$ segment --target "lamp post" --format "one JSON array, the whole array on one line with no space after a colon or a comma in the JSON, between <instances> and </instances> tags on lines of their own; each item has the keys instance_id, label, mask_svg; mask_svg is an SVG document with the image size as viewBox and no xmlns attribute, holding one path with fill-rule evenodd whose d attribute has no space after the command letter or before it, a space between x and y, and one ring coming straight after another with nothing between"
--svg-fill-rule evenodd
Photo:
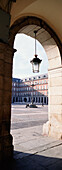
<instances>
[{"instance_id":1,"label":"lamp post","mask_svg":"<svg viewBox=\"0 0 62 170\"><path fill-rule=\"evenodd\" d=\"M39 71L40 64L42 60L41 60L37 57L38 55L36 53L36 34L38 31L39 30L35 31L37 30L34 31L35 35L35 56L34 54L35 57L29 62L33 65L32 66L33 73L38 73ZM34 84L32 84L32 104L29 106L32 108L36 108L37 106L33 104L33 88Z\"/></svg>"},{"instance_id":2,"label":"lamp post","mask_svg":"<svg viewBox=\"0 0 62 170\"><path fill-rule=\"evenodd\" d=\"M38 55L36 53L36 35L37 31L34 31L35 35L35 56L34 54L35 57L29 62L33 65L32 66L33 73L38 73L39 72L40 64L42 60L41 60L37 57Z\"/></svg>"},{"instance_id":3,"label":"lamp post","mask_svg":"<svg viewBox=\"0 0 62 170\"><path fill-rule=\"evenodd\" d=\"M36 108L38 107L34 104L33 103L33 87L35 86L32 80L32 86L31 84L32 88L32 96L30 108Z\"/></svg>"},{"instance_id":4,"label":"lamp post","mask_svg":"<svg viewBox=\"0 0 62 170\"><path fill-rule=\"evenodd\" d=\"M30 85L32 86L32 105L33 103L33 90L34 84Z\"/></svg>"}]
</instances>

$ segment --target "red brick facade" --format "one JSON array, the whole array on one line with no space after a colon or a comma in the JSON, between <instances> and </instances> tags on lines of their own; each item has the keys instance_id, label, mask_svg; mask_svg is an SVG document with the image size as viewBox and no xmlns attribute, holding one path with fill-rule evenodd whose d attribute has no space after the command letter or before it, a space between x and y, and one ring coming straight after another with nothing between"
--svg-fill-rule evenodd
<instances>
[{"instance_id":1,"label":"red brick facade","mask_svg":"<svg viewBox=\"0 0 62 170\"><path fill-rule=\"evenodd\" d=\"M35 103L44 104L48 104L48 75L46 74L44 75L42 75L28 78L24 79L20 80L22 79L19 79L13 78L12 85L12 103L20 102L21 103L31 103L33 97L33 102Z\"/></svg>"}]
</instances>

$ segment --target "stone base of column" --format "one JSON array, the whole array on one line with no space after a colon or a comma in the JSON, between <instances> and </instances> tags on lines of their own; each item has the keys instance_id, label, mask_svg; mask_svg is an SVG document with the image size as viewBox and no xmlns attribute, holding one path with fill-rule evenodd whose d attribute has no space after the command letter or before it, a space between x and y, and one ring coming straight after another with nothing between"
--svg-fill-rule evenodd
<instances>
[{"instance_id":1,"label":"stone base of column","mask_svg":"<svg viewBox=\"0 0 62 170\"><path fill-rule=\"evenodd\" d=\"M62 139L62 123L60 121L56 121L58 120L53 117L51 120L52 121L47 121L43 126L43 135L45 135L53 137L57 139Z\"/></svg>"},{"instance_id":2,"label":"stone base of column","mask_svg":"<svg viewBox=\"0 0 62 170\"><path fill-rule=\"evenodd\" d=\"M13 149L12 140L12 136L11 135L7 135L7 136L0 137L0 162L4 161L8 161L12 159L13 157Z\"/></svg>"}]
</instances>

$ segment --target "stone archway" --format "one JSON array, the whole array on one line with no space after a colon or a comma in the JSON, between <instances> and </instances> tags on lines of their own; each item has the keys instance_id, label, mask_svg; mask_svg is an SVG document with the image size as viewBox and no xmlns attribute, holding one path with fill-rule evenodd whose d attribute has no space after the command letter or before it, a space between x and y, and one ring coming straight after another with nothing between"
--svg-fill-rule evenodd
<instances>
[{"instance_id":1,"label":"stone archway","mask_svg":"<svg viewBox=\"0 0 62 170\"><path fill-rule=\"evenodd\" d=\"M0 86L0 160L1 160L12 157L13 153L12 137L10 133L11 112L11 97L12 79L12 69L13 55L16 50L14 48L13 50L13 45L15 37L15 36L18 32L22 32L33 37L32 33L35 28L39 30L37 38L43 46L47 54L49 62L49 67L50 65L49 72L49 112L48 133L49 135L59 137L57 138L62 138L62 112L61 114L62 100L61 96L62 94L62 86L61 88L62 82L62 69L61 65L62 53L62 45L59 38L57 36L51 28L42 20L38 18L34 17L22 17L16 21L10 29L9 43L7 44L1 41L0 44ZM44 127L44 132L47 127L47 123ZM42 38L40 37L43 37L44 42L42 42Z\"/></svg>"},{"instance_id":2,"label":"stone archway","mask_svg":"<svg viewBox=\"0 0 62 170\"><path fill-rule=\"evenodd\" d=\"M31 36L31 37L35 36L33 34L34 30L39 30L37 36L37 38L44 48L48 57L49 65L48 75L49 79L49 104L48 108L49 122L46 124L45 124L43 129L45 134L46 132L47 127L48 129L48 134L55 137L62 138L62 122L61 105L61 97L62 89L61 85L62 85L61 81L62 77L62 68L61 64L62 56L62 52L61 43L59 39L53 30L42 20L38 18L34 17L23 17L19 19L12 25L10 29L10 40L9 42L10 46L13 46L15 35L18 33L24 33ZM48 123L48 127L47 126Z\"/></svg>"}]
</instances>

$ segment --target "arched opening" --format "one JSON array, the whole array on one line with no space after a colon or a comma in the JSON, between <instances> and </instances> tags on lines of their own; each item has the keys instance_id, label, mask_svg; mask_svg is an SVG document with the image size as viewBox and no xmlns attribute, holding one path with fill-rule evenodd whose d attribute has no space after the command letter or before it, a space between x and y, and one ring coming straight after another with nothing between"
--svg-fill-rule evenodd
<instances>
[{"instance_id":1,"label":"arched opening","mask_svg":"<svg viewBox=\"0 0 62 170\"><path fill-rule=\"evenodd\" d=\"M62 1L57 0L57 2L53 0L51 1L48 0L48 2L44 0L26 0L28 1L22 0L11 0L13 1L7 0L3 1L1 0L0 3L0 18L1 22L0 31L0 134L0 160L2 160L9 157L12 157L13 146L12 143L12 137L10 133L11 110L11 93L12 73L12 67L13 55L16 50L13 49L13 45L15 36L18 32L23 30L24 33L24 27L26 27L25 31L26 34L26 32L27 27L30 32L31 26L29 29L27 26L30 25L35 25L40 27L44 29L44 35L42 34L44 38L46 38L46 34L49 33L48 38L49 39L43 39L47 41L46 42L42 42L45 49L46 50L49 62L49 69L48 73L49 77L49 103L47 99L47 101L49 104L49 121L44 127L44 131L45 135L47 130L49 135L52 136L59 138L62 138L62 100L61 102L62 96L62 68L61 62L62 54L62 36L61 38L62 32L62 24L61 20L62 6ZM9 39L8 41L9 27L9 21L11 25L13 23L12 27L10 29L10 34ZM16 102L16 97L18 97L17 95L14 99ZM24 98L21 97L23 102ZM44 95L43 97L43 102L44 100ZM11 17L11 22L10 20Z\"/></svg>"},{"instance_id":2,"label":"arched opening","mask_svg":"<svg viewBox=\"0 0 62 170\"><path fill-rule=\"evenodd\" d=\"M15 125L17 128L15 134L13 134L14 139L14 143L13 143L15 146L15 142L17 135L22 134L21 133L21 131L24 123L24 128L25 126L24 121L25 121L27 130L24 129L24 131L26 131L22 133L24 133L26 132L27 136L26 134L26 141L28 137L28 134L29 128L33 128L32 129L37 127L41 124L45 123L48 119L48 112L46 107L45 111L44 118L42 123L42 119L44 111L42 105L42 103L40 99L43 94L41 93L44 93L44 98L45 96L45 91L47 91L48 77L47 73L48 69L48 60L44 50L40 43L37 40L37 52L39 56L40 59L42 59L42 64L40 67L40 72L36 74L32 73L32 69L30 61L34 55L35 48L34 47L35 43L35 39L31 38L30 37L23 34L20 34L16 35L14 46L17 50L17 51L14 56L14 60L13 65L14 69L13 73L13 76L16 75L15 77L11 78L13 79L14 78L14 85L12 89L13 95L15 90L15 95L17 96L18 93L18 97L16 97L16 99L14 107L12 104L12 131L15 130ZM32 93L33 93L33 103L36 104L37 108L37 110L33 108L32 108L28 110L28 108L31 103ZM18 73L17 72L17 69L19 69L19 79L18 81L16 77L18 76L14 72ZM27 45L24 49L24 44L26 38L26 42ZM19 97L21 97L22 95L22 102L20 101L19 103ZM32 39L33 43L33 46L31 40L28 41L28 43L27 43L27 39ZM17 134L17 130L19 127L20 133L18 134ZM23 66L24 74L24 78L23 75L22 68ZM33 90L32 87L32 81L34 84ZM24 50L25 52L24 56L22 55L23 53ZM43 86L47 86L45 90ZM20 37L22 37L21 42L20 42ZM32 138L34 137L32 131ZM38 133L38 128L37 131L34 133ZM20 47L20 43L21 44L22 47ZM28 71L26 75L26 73L27 69ZM30 77L25 77L28 75ZM28 126L29 122L31 124ZM17 36L18 36L19 39L17 39ZM27 145L28 145L28 141L27 140ZM29 45L30 43L30 47L29 49ZM47 98L47 94L46 92L46 96ZM17 122L17 126L16 124L16 120ZM20 124L20 128L19 126L18 124ZM43 104L46 105L46 103ZM42 108L43 112L41 110ZM41 127L42 129L42 124ZM22 140L21 138L20 141ZM17 142L18 144L18 139ZM24 140L23 143L24 145ZM32 144L33 146L33 141ZM24 39L23 38L24 37L25 37ZM24 40L24 42L22 41ZM27 109L26 107L27 105ZM25 114L26 112L26 116ZM37 118L36 116L37 114ZM23 119L27 119L25 120ZM22 45L23 43L23 46ZM27 51L29 52L26 52ZM15 89L14 88L15 86ZM43 87L43 90L42 88ZM30 94L30 97L29 96ZM44 102L44 99L43 100ZM16 119L17 117L17 120ZM38 135L37 136L38 138ZM31 139L31 136L30 137Z\"/></svg>"},{"instance_id":3,"label":"arched opening","mask_svg":"<svg viewBox=\"0 0 62 170\"><path fill-rule=\"evenodd\" d=\"M13 33L12 37L14 35L11 40L10 38L10 44L11 42L12 39L12 44L13 45L14 38L15 37L15 33L17 33L17 31L20 33L24 33L33 37L33 31L35 28L36 26L36 29L40 29L39 30L37 38L39 41L43 46L47 54L49 63L49 92L48 96L49 94L49 120L48 124L45 125L43 130L44 130L45 135L46 133L46 129L48 129L47 132L48 135L54 136L58 134L58 136L61 136L61 131L59 135L59 131L58 128L56 129L52 127L55 127L55 123L59 124L58 125L58 127L60 127L58 117L59 117L60 120L61 108L60 111L60 115L58 110L58 116L57 115L57 111L56 106L58 105L56 104L61 105L56 102L58 101L54 99L57 99L59 95L59 99L60 98L61 92L57 93L59 91L57 91L61 85L56 81L59 80L59 76L58 76L59 74L61 78L61 55L60 57L61 49L61 44L55 33L47 26L47 24L42 21L41 20L41 24L39 19L38 21L38 18L31 18L29 19L25 18L28 19L22 22L22 23L17 26L17 23L16 25L16 31L13 30L15 30L12 26L11 30L12 31L10 32L15 31ZM46 98L44 101L44 95L41 99L43 105L46 100ZM37 96L36 98L36 104L38 101ZM48 97L47 99L47 104L48 102ZM54 110L51 109L54 108ZM49 126L48 127L48 128L45 127ZM15 28L15 26L13 27ZM58 48L59 46L59 50ZM60 49L60 53L59 51ZM59 107L60 109L60 106Z\"/></svg>"}]
</instances>

